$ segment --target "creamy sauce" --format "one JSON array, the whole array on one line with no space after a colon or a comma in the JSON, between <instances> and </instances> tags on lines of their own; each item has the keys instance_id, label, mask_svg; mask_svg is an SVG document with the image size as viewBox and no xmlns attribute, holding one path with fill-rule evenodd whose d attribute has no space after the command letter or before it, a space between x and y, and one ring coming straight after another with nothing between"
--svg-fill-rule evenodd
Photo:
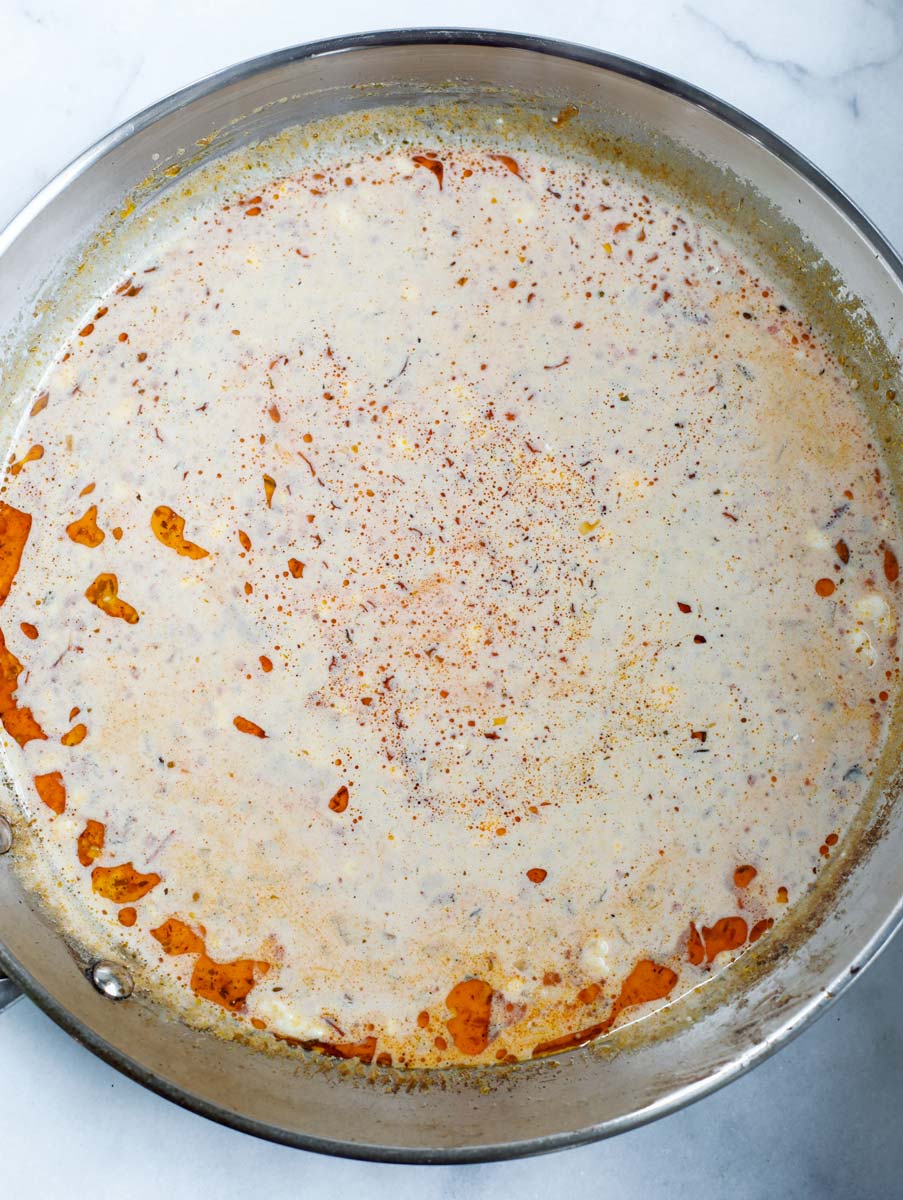
<instances>
[{"instance_id":1,"label":"creamy sauce","mask_svg":"<svg viewBox=\"0 0 903 1200\"><path fill-rule=\"evenodd\" d=\"M9 455L0 520L1 713L8 764L27 790L71 928L87 918L117 924L122 944L146 967L145 984L194 1022L236 1022L343 1057L414 1066L523 1058L578 1046L697 987L762 936L811 888L868 789L895 688L899 532L872 435L848 380L805 320L739 248L643 179L526 144L461 139L298 152L294 169L246 188L236 159L232 194L161 216L146 250L90 310L59 353Z\"/></svg>"}]
</instances>

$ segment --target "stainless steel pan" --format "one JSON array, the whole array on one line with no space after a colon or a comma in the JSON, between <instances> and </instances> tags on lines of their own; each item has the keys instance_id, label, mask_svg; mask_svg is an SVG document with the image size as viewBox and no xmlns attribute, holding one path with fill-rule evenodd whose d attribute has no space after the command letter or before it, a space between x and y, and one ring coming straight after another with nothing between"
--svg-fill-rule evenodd
<instances>
[{"instance_id":1,"label":"stainless steel pan","mask_svg":"<svg viewBox=\"0 0 903 1200\"><path fill-rule=\"evenodd\" d=\"M153 1007L132 988L126 964L98 965L84 948L67 943L22 884L15 863L29 836L11 795L0 792L0 852L10 829L12 849L0 856L0 970L0 1006L21 988L72 1036L125 1073L175 1102L241 1130L307 1149L364 1158L424 1162L475 1161L536 1153L613 1134L673 1110L719 1087L772 1053L816 1016L884 946L903 916L903 807L894 803L900 732L894 732L882 786L858 833L858 846L790 933L763 939L726 982L674 1007L666 1037L633 1046L630 1029L597 1047L496 1072L466 1071L411 1077L308 1058L298 1051L272 1056L189 1029ZM439 94L505 106L514 95L552 114L567 103L614 136L648 141L650 154L686 155L682 169L725 213L731 206L795 271L847 320L852 309L837 302L840 286L861 301L859 358L889 376L903 341L903 265L885 240L835 187L787 145L739 112L684 83L637 64L584 48L514 35L453 31L411 31L358 36L289 49L234 67L166 99L114 131L74 162L40 193L0 236L0 334L20 342L41 325L34 299L50 275L141 182L151 178L149 193L202 156L244 144L310 117L381 103L428 103ZM899 418L889 383L878 418L900 494Z\"/></svg>"}]
</instances>

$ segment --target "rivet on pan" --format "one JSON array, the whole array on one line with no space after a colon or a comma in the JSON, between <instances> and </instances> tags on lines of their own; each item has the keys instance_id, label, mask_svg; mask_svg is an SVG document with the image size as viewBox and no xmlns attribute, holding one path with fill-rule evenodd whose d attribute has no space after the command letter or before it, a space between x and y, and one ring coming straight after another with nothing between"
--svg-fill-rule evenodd
<instances>
[{"instance_id":1,"label":"rivet on pan","mask_svg":"<svg viewBox=\"0 0 903 1200\"><path fill-rule=\"evenodd\" d=\"M12 829L8 820L0 814L0 855L5 854L11 849L13 842L13 838Z\"/></svg>"},{"instance_id":2,"label":"rivet on pan","mask_svg":"<svg viewBox=\"0 0 903 1200\"><path fill-rule=\"evenodd\" d=\"M132 993L134 985L131 975L127 968L123 965L105 960L101 960L94 964L89 971L89 978L97 990L106 997L115 1000L122 1000L128 998Z\"/></svg>"}]
</instances>

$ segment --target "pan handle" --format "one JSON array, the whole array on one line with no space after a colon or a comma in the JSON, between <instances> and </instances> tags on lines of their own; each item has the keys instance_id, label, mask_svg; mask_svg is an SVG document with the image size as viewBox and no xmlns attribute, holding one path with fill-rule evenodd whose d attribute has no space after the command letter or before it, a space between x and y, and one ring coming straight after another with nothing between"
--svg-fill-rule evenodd
<instances>
[{"instance_id":1,"label":"pan handle","mask_svg":"<svg viewBox=\"0 0 903 1200\"><path fill-rule=\"evenodd\" d=\"M4 974L2 968L0 968L0 1012L12 1005L15 1001L21 997L22 993L16 984Z\"/></svg>"}]
</instances>

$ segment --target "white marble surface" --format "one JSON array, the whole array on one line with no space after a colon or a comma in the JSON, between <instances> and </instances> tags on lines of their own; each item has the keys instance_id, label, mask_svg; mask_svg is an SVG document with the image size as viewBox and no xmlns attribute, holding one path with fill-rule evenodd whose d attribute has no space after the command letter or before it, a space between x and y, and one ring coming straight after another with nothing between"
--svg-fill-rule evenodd
<instances>
[{"instance_id":1,"label":"white marble surface","mask_svg":"<svg viewBox=\"0 0 903 1200\"><path fill-rule=\"evenodd\" d=\"M604 1144L526 1162L471 1168L407 1168L338 1162L269 1145L212 1125L141 1090L73 1044L25 1000L0 1018L0 1197L126 1193L133 1200L192 1197L379 1197L463 1200L491 1196L685 1197L889 1198L903 1195L903 940L899 940L822 1022L753 1074L683 1113ZM170 91L227 63L295 42L371 28L431 24L517 29L592 44L679 74L731 101L775 129L820 165L861 205L898 247L903 246L903 2L899 0L692 0L684 5L663 0L575 0L555 6L530 0L388 0L380 5L351 0L315 5L283 0L0 0L0 128L4 150L0 177L0 225L65 162L112 125Z\"/></svg>"}]
</instances>

